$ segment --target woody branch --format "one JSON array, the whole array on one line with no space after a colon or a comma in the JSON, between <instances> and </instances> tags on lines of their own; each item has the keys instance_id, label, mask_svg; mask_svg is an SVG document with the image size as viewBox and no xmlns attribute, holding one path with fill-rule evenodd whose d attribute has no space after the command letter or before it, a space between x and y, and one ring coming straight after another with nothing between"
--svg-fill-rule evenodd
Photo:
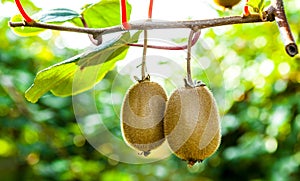
<instances>
[{"instance_id":1,"label":"woody branch","mask_svg":"<svg viewBox=\"0 0 300 181\"><path fill-rule=\"evenodd\" d=\"M284 9L282 0L273 0L271 5L265 10L265 17L261 18L258 14L254 14L245 17L239 16L232 16L217 18L201 20L177 21L151 21L139 22L137 23L133 22L129 23L131 30L140 30L163 29L173 29L178 28L201 29L214 27L228 25L250 23L266 22L270 22L276 20L280 32L285 46L286 52L292 57L298 53L298 49L293 37L287 21ZM43 23L34 21L29 23L25 21L26 22L9 22L10 27L32 27L48 29L73 32L90 34L94 37L98 37L103 35L112 33L125 31L122 25L104 28L97 28L75 27L66 26Z\"/></svg>"}]
</instances>

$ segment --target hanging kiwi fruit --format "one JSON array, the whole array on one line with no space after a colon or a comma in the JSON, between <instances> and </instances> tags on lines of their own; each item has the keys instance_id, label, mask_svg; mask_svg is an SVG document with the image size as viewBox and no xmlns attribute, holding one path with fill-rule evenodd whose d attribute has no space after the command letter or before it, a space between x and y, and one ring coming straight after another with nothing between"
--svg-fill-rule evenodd
<instances>
[{"instance_id":1,"label":"hanging kiwi fruit","mask_svg":"<svg viewBox=\"0 0 300 181\"><path fill-rule=\"evenodd\" d=\"M196 162L200 162L212 155L219 147L221 139L220 118L216 102L211 92L203 82L199 81L194 83L191 78L190 63L191 40L194 33L192 29L189 39L187 62L187 69L188 75L186 80L185 78L185 87L179 88L172 93L168 101L166 108L164 122L164 130L165 136L170 148L176 156L188 162L188 165L193 166Z\"/></svg>"},{"instance_id":2,"label":"hanging kiwi fruit","mask_svg":"<svg viewBox=\"0 0 300 181\"><path fill-rule=\"evenodd\" d=\"M164 139L163 122L164 114L167 98L167 96L164 90L158 83L152 82L148 80L143 81L139 82L129 89L125 97L122 108L122 113L121 117L122 123L122 132L126 142L128 145L142 152L146 156L151 152L149 151L156 148L163 143Z\"/></svg>"},{"instance_id":3,"label":"hanging kiwi fruit","mask_svg":"<svg viewBox=\"0 0 300 181\"><path fill-rule=\"evenodd\" d=\"M214 153L219 146L221 140L220 121L218 110L213 96L209 89L204 84L200 84L190 88L189 85L175 90L171 95L167 104L164 122L164 129L167 141L172 151L180 158L187 161L189 165L192 165L198 161L200 162Z\"/></svg>"},{"instance_id":4,"label":"hanging kiwi fruit","mask_svg":"<svg viewBox=\"0 0 300 181\"><path fill-rule=\"evenodd\" d=\"M141 68L142 79L140 80L128 90L124 99L121 112L121 124L122 134L125 141L129 146L141 152L145 156L149 155L151 150L155 149L163 143L165 139L164 136L163 121L167 98L165 91L158 83L152 82L150 80L150 75L146 76L145 73L146 48L144 48L143 54L143 58ZM146 41L144 41L144 47L146 47ZM147 37L146 31L144 38L148 38Z\"/></svg>"}]
</instances>

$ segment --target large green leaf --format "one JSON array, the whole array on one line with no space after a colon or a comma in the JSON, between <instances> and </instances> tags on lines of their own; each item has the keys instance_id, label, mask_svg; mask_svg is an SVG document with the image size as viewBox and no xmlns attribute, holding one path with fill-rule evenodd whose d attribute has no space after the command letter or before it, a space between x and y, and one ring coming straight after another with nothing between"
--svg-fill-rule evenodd
<instances>
[{"instance_id":1,"label":"large green leaf","mask_svg":"<svg viewBox=\"0 0 300 181\"><path fill-rule=\"evenodd\" d=\"M90 51L76 56L62 62L54 65L38 72L33 84L30 88L26 91L25 96L27 100L34 103L38 101L41 96L50 90L54 95L59 96L68 96L77 94L87 90L91 88L98 82L103 79L107 72L114 68L116 62L124 58L126 55L128 48L127 43L132 42L136 42L140 33L139 31L132 36L127 32L122 34L122 36L108 42L104 43L98 47Z\"/></svg>"},{"instance_id":2,"label":"large green leaf","mask_svg":"<svg viewBox=\"0 0 300 181\"><path fill-rule=\"evenodd\" d=\"M88 6L84 9L82 13L89 27L95 28L99 28L113 26L118 25L121 23L120 18L120 4L119 0L103 0L98 3ZM127 3L127 19L129 19L131 11L131 5Z\"/></svg>"}]
</instances>

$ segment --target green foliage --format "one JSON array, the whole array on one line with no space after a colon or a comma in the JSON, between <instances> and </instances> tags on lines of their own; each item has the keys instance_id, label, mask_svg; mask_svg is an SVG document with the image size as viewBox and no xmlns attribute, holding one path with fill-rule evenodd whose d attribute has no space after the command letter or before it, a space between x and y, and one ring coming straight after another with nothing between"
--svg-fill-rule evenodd
<instances>
[{"instance_id":1,"label":"green foliage","mask_svg":"<svg viewBox=\"0 0 300 181\"><path fill-rule=\"evenodd\" d=\"M136 42L140 32L136 33L131 37L129 32L127 32L122 34L122 36L102 44L94 49L90 51L74 57L60 63L56 64L41 71L37 75L33 85L26 91L25 96L27 100L34 103L45 93L50 90L54 95L59 96L66 96L75 95L82 92L92 88L95 84L102 80L106 73L114 68L116 62L123 59L126 55L129 46L125 45L128 43Z\"/></svg>"},{"instance_id":2,"label":"green foliage","mask_svg":"<svg viewBox=\"0 0 300 181\"><path fill-rule=\"evenodd\" d=\"M69 22L74 24L78 26L83 26L81 20L79 19L82 15L87 24L91 28L100 28L112 26L120 24L120 9L119 0L103 0L94 4L86 5L81 13L79 13L73 10L65 8L60 8L54 9L47 11L38 12L32 15L33 19L38 22L48 23L52 23L61 24L65 22ZM13 32L20 36L35 36L44 31L46 29L27 27L18 27L16 28L12 28ZM16 15L11 18L11 22L22 22L23 20L22 15ZM131 5L127 2L128 20L131 12Z\"/></svg>"},{"instance_id":3,"label":"green foliage","mask_svg":"<svg viewBox=\"0 0 300 181\"><path fill-rule=\"evenodd\" d=\"M258 14L262 15L262 13L265 7L270 4L270 1L266 0L268 1L262 0L249 0L247 4L249 6L250 6L255 13L260 13Z\"/></svg>"}]
</instances>

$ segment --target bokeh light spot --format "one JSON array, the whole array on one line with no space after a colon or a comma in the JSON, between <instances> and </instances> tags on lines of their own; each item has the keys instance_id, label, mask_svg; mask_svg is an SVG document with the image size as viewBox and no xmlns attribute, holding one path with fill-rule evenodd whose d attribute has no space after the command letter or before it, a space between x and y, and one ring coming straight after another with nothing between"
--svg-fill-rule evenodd
<instances>
[{"instance_id":1,"label":"bokeh light spot","mask_svg":"<svg viewBox=\"0 0 300 181\"><path fill-rule=\"evenodd\" d=\"M38 141L39 137L38 133L32 130L31 131L28 127L24 133L24 137L25 141L29 144L32 144Z\"/></svg>"},{"instance_id":2,"label":"bokeh light spot","mask_svg":"<svg viewBox=\"0 0 300 181\"><path fill-rule=\"evenodd\" d=\"M267 76L271 74L274 69L274 65L273 61L269 60L265 60L260 64L259 71L262 75Z\"/></svg>"},{"instance_id":3,"label":"bokeh light spot","mask_svg":"<svg viewBox=\"0 0 300 181\"><path fill-rule=\"evenodd\" d=\"M278 92L281 92L285 90L287 86L287 82L283 80L279 79L281 80L277 80L274 85L274 89Z\"/></svg>"},{"instance_id":4,"label":"bokeh light spot","mask_svg":"<svg viewBox=\"0 0 300 181\"><path fill-rule=\"evenodd\" d=\"M267 138L265 140L265 149L270 153L272 153L276 151L278 146L277 140L275 138L271 137Z\"/></svg>"},{"instance_id":5,"label":"bokeh light spot","mask_svg":"<svg viewBox=\"0 0 300 181\"><path fill-rule=\"evenodd\" d=\"M266 132L268 135L273 136L277 136L278 135L278 131L277 127L271 125L267 127Z\"/></svg>"},{"instance_id":6,"label":"bokeh light spot","mask_svg":"<svg viewBox=\"0 0 300 181\"><path fill-rule=\"evenodd\" d=\"M0 156L5 156L3 157L10 156L12 153L13 149L12 145L5 140L0 139Z\"/></svg>"},{"instance_id":7,"label":"bokeh light spot","mask_svg":"<svg viewBox=\"0 0 300 181\"><path fill-rule=\"evenodd\" d=\"M290 69L290 65L288 63L284 62L282 64L281 62L278 66L278 70L281 75L287 75L285 74L289 73Z\"/></svg>"},{"instance_id":8,"label":"bokeh light spot","mask_svg":"<svg viewBox=\"0 0 300 181\"><path fill-rule=\"evenodd\" d=\"M36 153L30 153L27 157L26 159L29 165L34 165L38 163L40 159L38 154Z\"/></svg>"},{"instance_id":9,"label":"bokeh light spot","mask_svg":"<svg viewBox=\"0 0 300 181\"><path fill-rule=\"evenodd\" d=\"M258 47L256 48L261 48L265 46L267 42L266 38L264 36L261 36L257 37L254 41L254 46Z\"/></svg>"},{"instance_id":10,"label":"bokeh light spot","mask_svg":"<svg viewBox=\"0 0 300 181\"><path fill-rule=\"evenodd\" d=\"M75 135L77 136L74 136L73 140L74 144L78 147L80 147L84 146L84 145L86 141L84 137L85 136L79 135Z\"/></svg>"},{"instance_id":11,"label":"bokeh light spot","mask_svg":"<svg viewBox=\"0 0 300 181\"><path fill-rule=\"evenodd\" d=\"M259 116L259 112L260 114L259 108L254 106L250 106L247 111L247 115L251 118L258 118Z\"/></svg>"},{"instance_id":12,"label":"bokeh light spot","mask_svg":"<svg viewBox=\"0 0 300 181\"><path fill-rule=\"evenodd\" d=\"M257 78L252 82L256 85L254 86L258 88L263 88L266 82L264 78L263 77L259 77Z\"/></svg>"}]
</instances>

